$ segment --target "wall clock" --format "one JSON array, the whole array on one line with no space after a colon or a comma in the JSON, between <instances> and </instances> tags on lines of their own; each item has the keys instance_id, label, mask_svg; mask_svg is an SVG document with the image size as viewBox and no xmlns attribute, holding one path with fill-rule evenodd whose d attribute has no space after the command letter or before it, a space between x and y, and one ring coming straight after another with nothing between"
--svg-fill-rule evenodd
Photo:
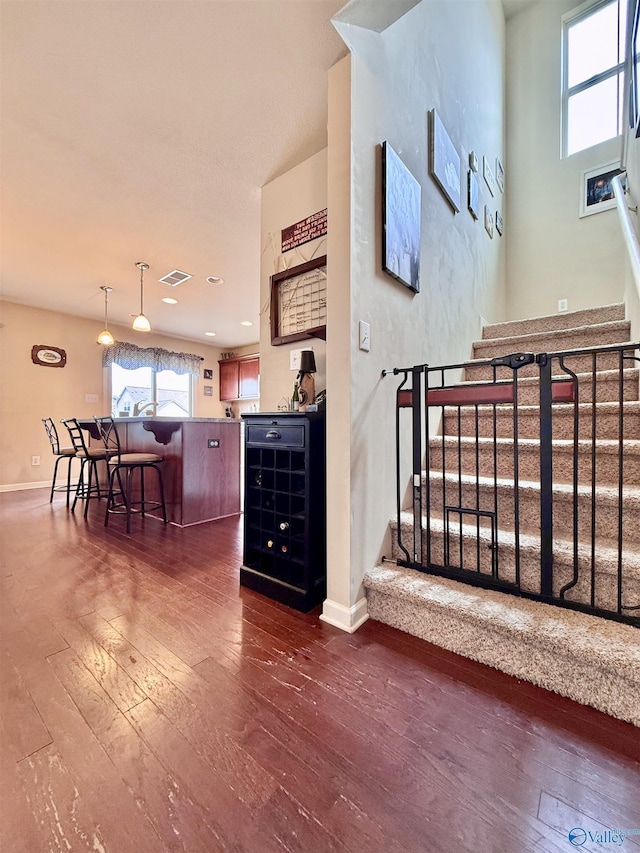
<instances>
[{"instance_id":1,"label":"wall clock","mask_svg":"<svg viewBox=\"0 0 640 853\"><path fill-rule=\"evenodd\" d=\"M63 368L66 363L66 354L65 350L55 347L40 345L33 345L31 352L32 363L43 366L58 367Z\"/></svg>"},{"instance_id":2,"label":"wall clock","mask_svg":"<svg viewBox=\"0 0 640 853\"><path fill-rule=\"evenodd\" d=\"M279 345L315 337L326 340L326 298L327 276L326 255L275 274L271 277L271 345Z\"/></svg>"}]
</instances>

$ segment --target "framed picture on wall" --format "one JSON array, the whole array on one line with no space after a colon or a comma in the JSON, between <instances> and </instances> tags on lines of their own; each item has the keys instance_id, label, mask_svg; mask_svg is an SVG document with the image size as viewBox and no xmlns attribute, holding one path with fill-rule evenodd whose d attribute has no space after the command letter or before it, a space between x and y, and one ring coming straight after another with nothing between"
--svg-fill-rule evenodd
<instances>
[{"instance_id":1,"label":"framed picture on wall","mask_svg":"<svg viewBox=\"0 0 640 853\"><path fill-rule=\"evenodd\" d=\"M492 210L485 204L484 211L484 226L486 231L490 238L493 238L494 234L494 216Z\"/></svg>"},{"instance_id":2,"label":"framed picture on wall","mask_svg":"<svg viewBox=\"0 0 640 853\"><path fill-rule=\"evenodd\" d=\"M596 168L582 172L580 190L580 207L579 214L580 218L614 208L616 203L612 185L612 179L621 172L620 161L613 161ZM626 186L626 179L623 179L623 186Z\"/></svg>"},{"instance_id":3,"label":"framed picture on wall","mask_svg":"<svg viewBox=\"0 0 640 853\"><path fill-rule=\"evenodd\" d=\"M432 109L429 113L429 171L434 180L439 187L455 213L460 211L461 181L461 159L442 122L436 110Z\"/></svg>"},{"instance_id":4,"label":"framed picture on wall","mask_svg":"<svg viewBox=\"0 0 640 853\"><path fill-rule=\"evenodd\" d=\"M479 218L479 185L475 173L470 169L468 172L468 210L475 221Z\"/></svg>"},{"instance_id":5,"label":"framed picture on wall","mask_svg":"<svg viewBox=\"0 0 640 853\"><path fill-rule=\"evenodd\" d=\"M383 270L415 292L420 291L421 194L421 185L386 140L382 145L382 266Z\"/></svg>"},{"instance_id":6,"label":"framed picture on wall","mask_svg":"<svg viewBox=\"0 0 640 853\"><path fill-rule=\"evenodd\" d=\"M270 305L271 345L281 345L311 338L326 339L327 291L327 260L325 255L273 274L270 279L271 294Z\"/></svg>"}]
</instances>

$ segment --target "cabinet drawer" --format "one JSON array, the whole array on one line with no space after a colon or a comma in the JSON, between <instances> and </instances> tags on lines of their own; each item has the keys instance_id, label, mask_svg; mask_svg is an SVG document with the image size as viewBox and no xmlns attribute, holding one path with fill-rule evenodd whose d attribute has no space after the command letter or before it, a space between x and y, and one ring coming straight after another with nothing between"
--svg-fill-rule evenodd
<instances>
[{"instance_id":1,"label":"cabinet drawer","mask_svg":"<svg viewBox=\"0 0 640 853\"><path fill-rule=\"evenodd\" d=\"M303 424L295 425L260 425L248 424L246 428L246 443L254 445L282 446L293 447L305 447L305 428Z\"/></svg>"}]
</instances>

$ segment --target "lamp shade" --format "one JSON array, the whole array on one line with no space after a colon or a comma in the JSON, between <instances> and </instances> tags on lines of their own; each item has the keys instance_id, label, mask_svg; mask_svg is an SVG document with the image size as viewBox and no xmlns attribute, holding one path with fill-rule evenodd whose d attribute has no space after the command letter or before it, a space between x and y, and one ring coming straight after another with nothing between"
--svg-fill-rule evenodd
<instances>
[{"instance_id":1,"label":"lamp shade","mask_svg":"<svg viewBox=\"0 0 640 853\"><path fill-rule=\"evenodd\" d=\"M313 350L303 350L301 353L300 367L299 369L300 373L315 373L316 369L315 356Z\"/></svg>"}]
</instances>

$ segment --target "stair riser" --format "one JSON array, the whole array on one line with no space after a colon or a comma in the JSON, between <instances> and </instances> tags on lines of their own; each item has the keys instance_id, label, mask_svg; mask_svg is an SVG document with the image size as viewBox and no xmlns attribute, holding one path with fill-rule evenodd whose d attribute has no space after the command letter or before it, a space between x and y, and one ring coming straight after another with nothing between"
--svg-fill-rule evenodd
<instances>
[{"instance_id":1,"label":"stair riser","mask_svg":"<svg viewBox=\"0 0 640 853\"><path fill-rule=\"evenodd\" d=\"M523 337L521 345L517 340L506 339L484 340L473 343L474 359L481 359L492 358L516 351L524 351L537 353L544 352L553 352L616 344L628 341L630 336L630 325L628 321L600 327L596 326L579 329L570 329L557 332L536 334L530 337Z\"/></svg>"},{"instance_id":2,"label":"stair riser","mask_svg":"<svg viewBox=\"0 0 640 853\"><path fill-rule=\"evenodd\" d=\"M594 606L609 610L617 610L617 581L615 565L599 563L596 554L594 589ZM460 539L456 532L449 538L449 566L462 567L475 574L478 570L478 557L477 538L469 534L463 536L462 551L462 562L460 558ZM523 590L534 593L540 593L540 552L534 547L520 547L520 586ZM564 594L567 600L591 605L591 562L586 560L578 560L578 583ZM514 548L512 544L498 544L498 578L514 584L516 577ZM573 580L573 565L564 554L554 558L553 595L559 597L561 589ZM628 572L623 581L623 605L640 605L640 566L635 566L633 572ZM444 537L441 530L436 530L431 535L431 561L433 565L444 566ZM480 549L480 573L491 577L492 570L491 551L483 540ZM409 526L403 525L402 534L405 547L412 542L413 532ZM395 525L392 525L394 541L393 559L404 559L405 555L396 544ZM427 547L427 538L423 535L423 551L426 561Z\"/></svg>"},{"instance_id":3,"label":"stair riser","mask_svg":"<svg viewBox=\"0 0 640 853\"><path fill-rule=\"evenodd\" d=\"M489 325L483 328L483 339L491 339L507 337L511 337L569 329L603 323L621 321L625 319L625 307L623 303L619 303L575 312L560 313L544 317L534 318Z\"/></svg>"},{"instance_id":4,"label":"stair riser","mask_svg":"<svg viewBox=\"0 0 640 853\"><path fill-rule=\"evenodd\" d=\"M564 361L565 366L577 374L593 373L593 359L591 354L581 355L567 356ZM494 381L494 369L489 366L474 366L468 368L465 372L464 380L468 382L489 381ZM620 359L617 351L598 354L596 361L596 371L620 370ZM518 368L517 373L519 378L532 377L540 377L540 366L534 363ZM495 377L499 380L512 380L514 372L511 368L497 367ZM569 375L561 370L558 359L552 359L552 376L565 378ZM505 355L516 350L503 350L495 355ZM625 366L630 365L627 361Z\"/></svg>"},{"instance_id":5,"label":"stair riser","mask_svg":"<svg viewBox=\"0 0 640 853\"><path fill-rule=\"evenodd\" d=\"M457 482L446 482L446 501L442 500L442 480L432 477L430 493L432 513L437 516L444 515L443 505L469 509L476 508L493 513L495 506L494 486L479 485L477 491L475 483L463 483L459 492ZM596 493L595 512L595 535L597 544L611 544L617 536L618 522L618 513L615 501ZM540 530L540 499L538 491L519 489L519 528L521 533L536 535ZM553 517L555 538L571 540L573 528L573 502L571 496L564 493L558 493L554 496ZM497 527L511 531L515 526L515 508L513 488L497 486ZM640 526L638 522L638 510L635 504L623 501L623 544L625 548L640 547ZM578 497L578 541L586 545L590 540L592 525L591 495L587 494ZM466 513L463 518L464 523L471 523L472 516ZM426 488L423 488L423 506L426 510ZM451 521L458 521L457 514L451 514ZM490 524L485 520L484 527Z\"/></svg>"},{"instance_id":6,"label":"stair riser","mask_svg":"<svg viewBox=\"0 0 640 853\"><path fill-rule=\"evenodd\" d=\"M605 374L605 378L601 378L602 374L597 374L596 387L596 402L617 402L620 398L619 378L616 371L615 375ZM520 405L539 405L540 399L540 387L538 382L525 381L518 384L518 400ZM627 401L638 400L639 394L638 371L625 371L623 387L623 399ZM592 403L593 395L593 385L590 377L580 377L578 388L578 401L584 403Z\"/></svg>"},{"instance_id":7,"label":"stair riser","mask_svg":"<svg viewBox=\"0 0 640 853\"><path fill-rule=\"evenodd\" d=\"M458 427L458 417L457 410L446 409L444 420L444 431L446 435L474 436L476 428L475 415L464 408L461 417L460 431ZM553 408L553 440L573 439L574 427L574 410L572 405L558 405ZM596 412L596 440L617 439L619 432L619 417L617 412ZM525 439L529 438L538 439L540 434L540 420L538 411L518 411L518 436ZM500 438L514 438L513 410L511 407L498 407L496 411L496 435ZM625 411L623 424L625 439L640 439L640 411ZM478 435L482 437L493 437L493 411L484 409L479 411L478 420ZM579 428L579 438L591 440L592 436L592 419L588 410L579 412L578 422Z\"/></svg>"},{"instance_id":8,"label":"stair riser","mask_svg":"<svg viewBox=\"0 0 640 853\"><path fill-rule=\"evenodd\" d=\"M493 446L483 445L479 447L477 461L475 446L464 443L459 462L457 441L445 447L446 471L458 475L459 468L465 474L494 477L494 463ZM596 485L618 485L620 461L616 453L598 453L596 459ZM540 469L539 448L523 444L518 451L519 479L539 481ZM572 449L555 447L553 451L553 478L555 483L573 483L574 464ZM640 455L623 451L623 485L636 487L640 482ZM514 469L513 445L507 446L497 445L497 477L513 479ZM590 485L592 470L591 454L582 450L578 456L578 483ZM436 438L431 444L430 455L431 471L442 471L442 442Z\"/></svg>"}]
</instances>

